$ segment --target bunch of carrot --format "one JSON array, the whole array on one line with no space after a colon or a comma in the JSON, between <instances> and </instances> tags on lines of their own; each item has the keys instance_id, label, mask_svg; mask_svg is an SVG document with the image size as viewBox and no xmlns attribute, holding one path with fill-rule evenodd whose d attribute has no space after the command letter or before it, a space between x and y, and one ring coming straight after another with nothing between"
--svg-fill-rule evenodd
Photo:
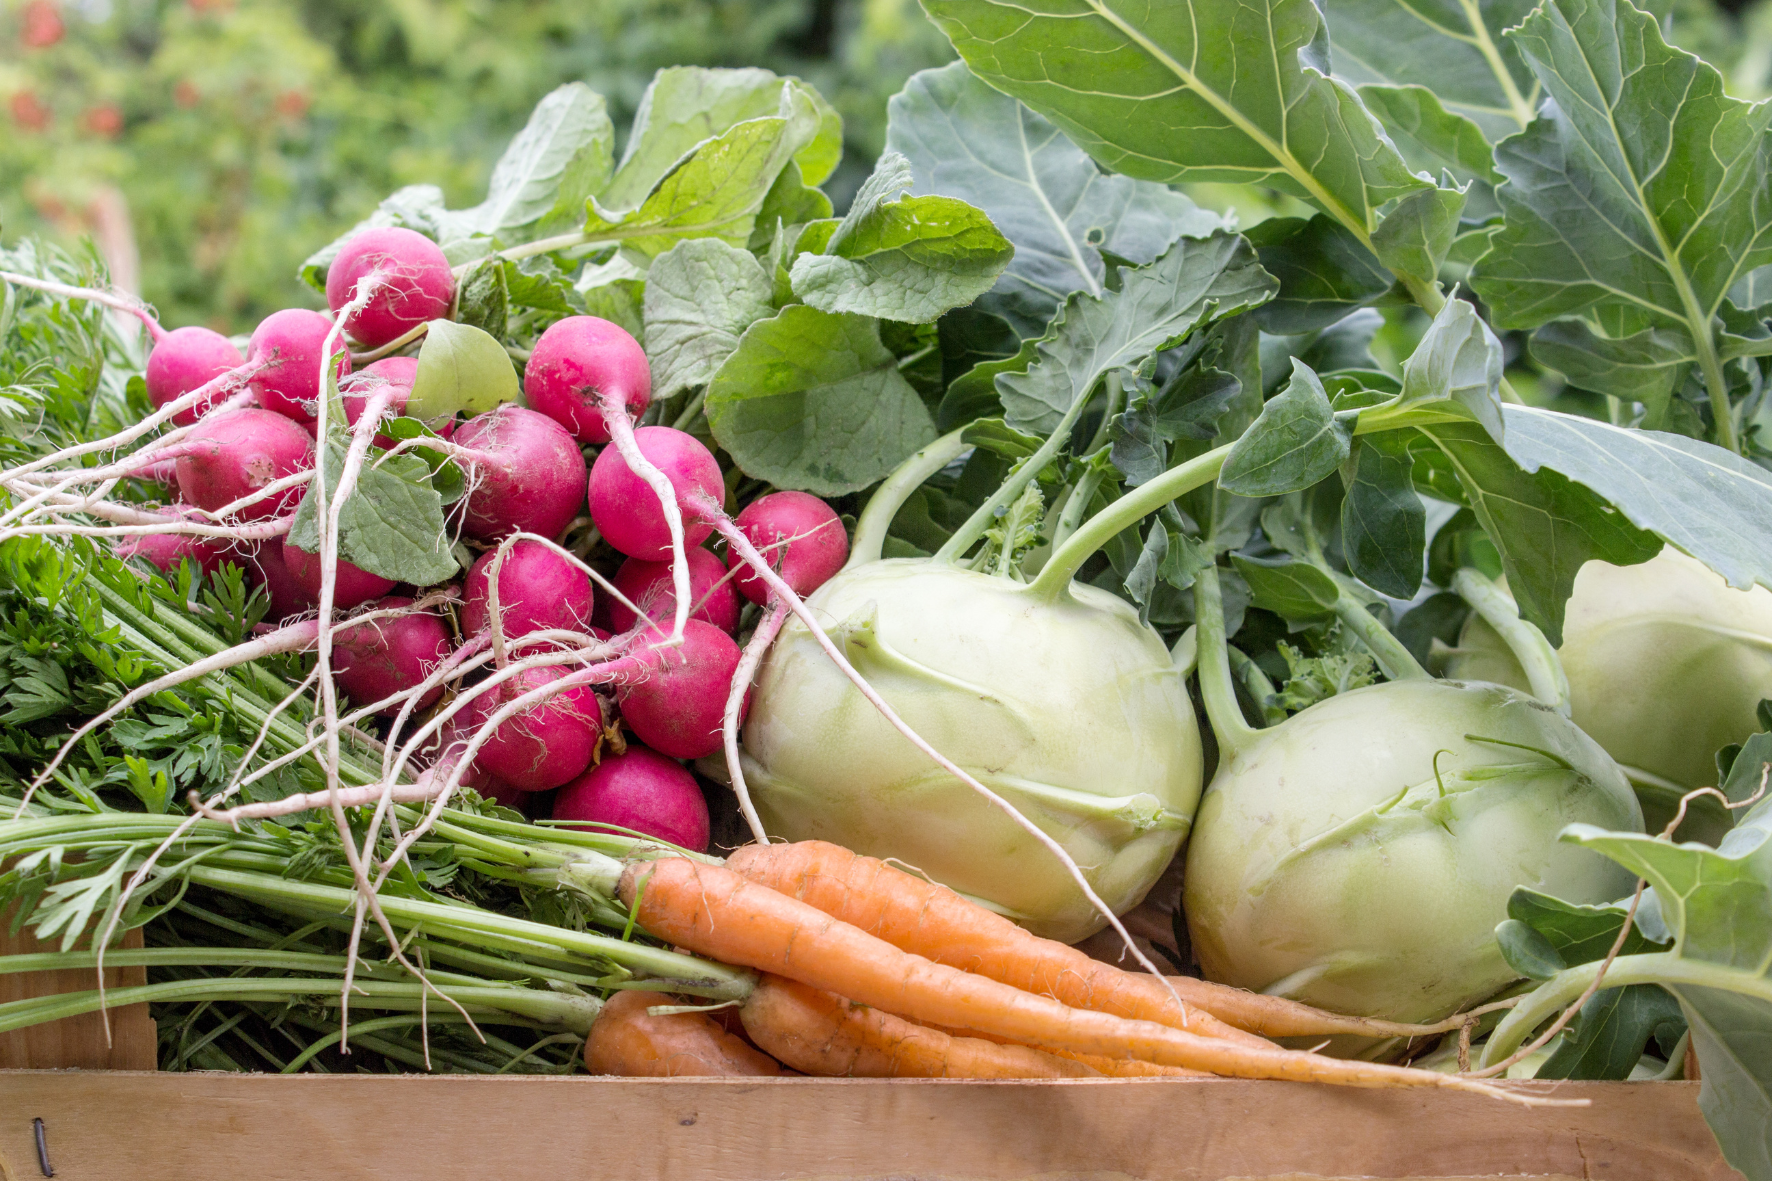
<instances>
[{"instance_id":1,"label":"bunch of carrot","mask_svg":"<svg viewBox=\"0 0 1772 1181\"><path fill-rule=\"evenodd\" d=\"M1263 1037L1324 1035L1419 1036L1448 1028L1399 1025L1326 1013L1299 1004L1191 979L1134 974L1038 936L936 884L832 844L805 842L746 846L720 866L681 857L620 863L596 855L579 865L581 883L626 905L641 928L690 952L759 971L759 980L731 1022L686 1006L659 1005L656 994L627 993L608 1004L588 1039L586 1062L594 1072L630 1075L776 1075L792 1071L823 1076L1006 1078L1203 1075L1311 1081L1360 1087L1445 1086L1525 1102L1544 1101L1457 1076L1284 1049Z\"/></svg>"}]
</instances>

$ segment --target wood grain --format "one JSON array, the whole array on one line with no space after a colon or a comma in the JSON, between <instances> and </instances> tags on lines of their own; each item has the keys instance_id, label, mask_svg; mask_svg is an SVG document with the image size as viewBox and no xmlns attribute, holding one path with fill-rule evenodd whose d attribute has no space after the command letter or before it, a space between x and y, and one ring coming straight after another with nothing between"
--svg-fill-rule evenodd
<instances>
[{"instance_id":1,"label":"wood grain","mask_svg":"<svg viewBox=\"0 0 1772 1181\"><path fill-rule=\"evenodd\" d=\"M156 1067L156 1031L145 1003L110 1010L111 1036L107 1044L103 1017L96 1012L0 1034L0 1069L41 1069L64 1068L153 1071ZM88 991L96 986L95 974L86 970L40 973L0 973L0 1003L63 992ZM41 945L27 932L11 935L9 913L0 913L0 955L22 954L42 950L59 950L59 943ZM145 968L106 969L106 988L145 984ZM121 946L139 948L142 944L139 930L127 933Z\"/></svg>"},{"instance_id":2,"label":"wood grain","mask_svg":"<svg viewBox=\"0 0 1772 1181\"><path fill-rule=\"evenodd\" d=\"M0 1151L20 1179L37 1176L30 1120L42 1116L56 1175L76 1181L211 1181L374 1178L378 1181L542 1177L604 1181L755 1181L914 1178L918 1181L1228 1181L1232 1178L1579 1178L1612 1181L1741 1181L1724 1163L1696 1107L1697 1083L1562 1083L1556 1095L1592 1099L1590 1107L1524 1109L1474 1096L1224 1080L1070 1080L1047 1083L984 1083L941 1080L673 1080L0 1072Z\"/></svg>"}]
</instances>

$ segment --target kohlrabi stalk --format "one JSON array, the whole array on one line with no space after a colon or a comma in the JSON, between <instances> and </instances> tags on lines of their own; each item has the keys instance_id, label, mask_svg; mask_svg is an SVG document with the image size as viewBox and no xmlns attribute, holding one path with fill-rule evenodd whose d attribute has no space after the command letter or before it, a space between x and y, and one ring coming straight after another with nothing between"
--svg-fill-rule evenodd
<instances>
[{"instance_id":1,"label":"kohlrabi stalk","mask_svg":"<svg viewBox=\"0 0 1772 1181\"><path fill-rule=\"evenodd\" d=\"M845 570L880 559L884 542L893 519L908 497L926 480L944 468L967 449L964 426L923 447L895 470L875 491L857 520L849 558L844 566Z\"/></svg>"},{"instance_id":2,"label":"kohlrabi stalk","mask_svg":"<svg viewBox=\"0 0 1772 1181\"><path fill-rule=\"evenodd\" d=\"M1487 577L1473 568L1465 567L1454 574L1452 589L1500 635L1526 674L1533 695L1565 716L1571 714L1571 693L1569 681L1556 651L1536 626L1520 617L1512 601Z\"/></svg>"},{"instance_id":3,"label":"kohlrabi stalk","mask_svg":"<svg viewBox=\"0 0 1772 1181\"><path fill-rule=\"evenodd\" d=\"M1232 762L1255 741L1259 731L1247 722L1237 700L1230 662L1218 569L1215 565L1200 570L1195 577L1194 592L1200 689L1206 713L1219 745L1221 767Z\"/></svg>"}]
</instances>

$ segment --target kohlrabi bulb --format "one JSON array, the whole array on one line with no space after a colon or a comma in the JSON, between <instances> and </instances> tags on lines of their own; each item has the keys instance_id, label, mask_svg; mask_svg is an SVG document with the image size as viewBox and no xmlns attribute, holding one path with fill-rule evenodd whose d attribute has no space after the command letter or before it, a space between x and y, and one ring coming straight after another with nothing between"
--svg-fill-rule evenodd
<instances>
[{"instance_id":1,"label":"kohlrabi bulb","mask_svg":"<svg viewBox=\"0 0 1772 1181\"><path fill-rule=\"evenodd\" d=\"M1610 860L1556 838L1573 821L1641 832L1641 813L1625 777L1593 740L1547 706L1507 687L1422 680L1383 683L1337 695L1252 738L1223 762L1201 804L1187 853L1183 900L1195 952L1208 980L1289 997L1335 1011L1408 1022L1437 1020L1500 989L1518 975L1505 963L1493 934L1515 887L1526 886L1578 904L1607 902L1630 892L1632 877Z\"/></svg>"},{"instance_id":2,"label":"kohlrabi bulb","mask_svg":"<svg viewBox=\"0 0 1772 1181\"><path fill-rule=\"evenodd\" d=\"M1567 608L1560 657L1570 683L1573 720L1642 783L1653 783L1634 773L1640 769L1677 791L1716 784L1715 751L1758 730L1756 707L1761 699L1772 698L1772 593L1760 587L1738 591L1698 561L1670 548L1648 562L1623 568L1592 560L1579 570ZM1473 614L1446 671L1455 678L1480 679L1526 688L1526 677L1496 632Z\"/></svg>"},{"instance_id":3,"label":"kohlrabi bulb","mask_svg":"<svg viewBox=\"0 0 1772 1181\"><path fill-rule=\"evenodd\" d=\"M807 601L856 668L920 736L1011 803L1066 848L1105 902L1118 913L1137 905L1173 857L1192 820L1202 782L1200 734L1184 685L1159 637L1120 598L1081 584L1055 602L1045 602L1014 581L918 559L869 562L837 575ZM1072 942L1105 926L1053 853L904 739L846 679L799 622L790 621L766 658L745 724L743 770L768 832L789 839L824 839L914 868L1045 936Z\"/></svg>"}]
</instances>

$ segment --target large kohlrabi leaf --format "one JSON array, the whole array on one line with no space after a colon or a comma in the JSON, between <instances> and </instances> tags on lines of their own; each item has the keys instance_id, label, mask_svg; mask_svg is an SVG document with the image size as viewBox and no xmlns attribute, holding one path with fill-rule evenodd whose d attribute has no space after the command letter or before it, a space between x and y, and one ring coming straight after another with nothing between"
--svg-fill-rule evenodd
<instances>
[{"instance_id":1,"label":"large kohlrabi leaf","mask_svg":"<svg viewBox=\"0 0 1772 1181\"><path fill-rule=\"evenodd\" d=\"M745 473L778 486L830 496L854 492L884 477L905 458L935 437L934 424L923 402L899 370L897 358L881 343L877 320L857 315L834 315L798 303L751 325L709 384L705 405L714 436Z\"/></svg>"},{"instance_id":2,"label":"large kohlrabi leaf","mask_svg":"<svg viewBox=\"0 0 1772 1181\"><path fill-rule=\"evenodd\" d=\"M571 170L574 185L589 194L609 178L615 136L604 98L579 81L561 86L543 98L495 166L486 199L470 209L444 214L441 219L446 238L483 234L505 237L512 231L536 222L555 208L564 179Z\"/></svg>"},{"instance_id":3,"label":"large kohlrabi leaf","mask_svg":"<svg viewBox=\"0 0 1772 1181\"><path fill-rule=\"evenodd\" d=\"M912 167L902 155L888 149L821 251L802 253L793 261L790 276L793 293L804 302L825 312L862 314L907 323L930 323L952 308L968 304L992 287L1016 251L983 211L953 196L905 195L912 184Z\"/></svg>"},{"instance_id":4,"label":"large kohlrabi leaf","mask_svg":"<svg viewBox=\"0 0 1772 1181\"><path fill-rule=\"evenodd\" d=\"M1637 833L1611 832L1588 825L1571 825L1562 838L1602 853L1648 881L1655 891L1661 917L1675 941L1672 953L1617 962L1635 983L1660 983L1678 996L1690 1026L1701 1069L1700 1105L1729 1162L1753 1181L1772 1179L1772 799L1755 805L1715 849L1695 842L1677 844Z\"/></svg>"},{"instance_id":5,"label":"large kohlrabi leaf","mask_svg":"<svg viewBox=\"0 0 1772 1181\"><path fill-rule=\"evenodd\" d=\"M1498 327L1533 328L1561 316L1583 316L1606 336L1628 337L1657 326L1687 338L1715 398L1720 396L1715 317L1732 285L1772 256L1772 103L1751 104L1726 96L1718 70L1665 42L1654 19L1623 0L1548 0L1509 35L1554 103L1525 132L1498 145L1497 165L1508 181L1499 191L1506 223L1492 236L1474 281ZM1678 347L1669 354L1670 364L1683 365ZM1638 363L1655 354L1641 349Z\"/></svg>"},{"instance_id":6,"label":"large kohlrabi leaf","mask_svg":"<svg viewBox=\"0 0 1772 1181\"><path fill-rule=\"evenodd\" d=\"M691 387L706 384L737 346L741 335L755 321L771 315L772 280L751 253L711 238L683 241L655 260L648 271L644 295L644 344L652 370L654 398L665 398Z\"/></svg>"},{"instance_id":7,"label":"large kohlrabi leaf","mask_svg":"<svg viewBox=\"0 0 1772 1181\"><path fill-rule=\"evenodd\" d=\"M633 208L696 146L724 134L742 122L781 114L784 87L793 91L813 112L814 131L791 154L800 169L802 183L815 186L828 178L841 156L841 119L816 90L797 79L785 79L763 69L715 69L685 66L659 70L643 96L622 159L608 187L597 195L603 206L616 210Z\"/></svg>"},{"instance_id":8,"label":"large kohlrabi leaf","mask_svg":"<svg viewBox=\"0 0 1772 1181\"><path fill-rule=\"evenodd\" d=\"M1015 247L1015 256L990 293L975 305L1009 320L1025 336L1038 336L1066 297L1075 290L1099 297L1104 289L1103 249L1139 265L1150 263L1180 236L1200 237L1223 227L1223 220L1160 183L1105 174L1051 122L1022 103L984 84L961 62L915 74L888 106L887 147L906 156L914 172L913 192L959 198L983 210Z\"/></svg>"},{"instance_id":9,"label":"large kohlrabi leaf","mask_svg":"<svg viewBox=\"0 0 1772 1181\"><path fill-rule=\"evenodd\" d=\"M995 384L1011 426L1048 436L1079 400L1109 372L1140 369L1156 354L1209 320L1227 317L1264 303L1275 291L1274 281L1260 266L1253 251L1242 236L1221 232L1203 239L1180 239L1151 265L1124 272L1121 288L1097 298L1074 294L1035 349L1025 370L999 373Z\"/></svg>"},{"instance_id":10,"label":"large kohlrabi leaf","mask_svg":"<svg viewBox=\"0 0 1772 1181\"><path fill-rule=\"evenodd\" d=\"M1330 77L1328 32L1314 0L1172 0L1157 4L1106 0L924 0L925 7L979 78L1046 115L1105 167L1133 177L1161 182L1226 181L1269 185L1299 196L1364 238L1377 229L1379 206L1432 183L1414 174L1348 85Z\"/></svg>"}]
</instances>

